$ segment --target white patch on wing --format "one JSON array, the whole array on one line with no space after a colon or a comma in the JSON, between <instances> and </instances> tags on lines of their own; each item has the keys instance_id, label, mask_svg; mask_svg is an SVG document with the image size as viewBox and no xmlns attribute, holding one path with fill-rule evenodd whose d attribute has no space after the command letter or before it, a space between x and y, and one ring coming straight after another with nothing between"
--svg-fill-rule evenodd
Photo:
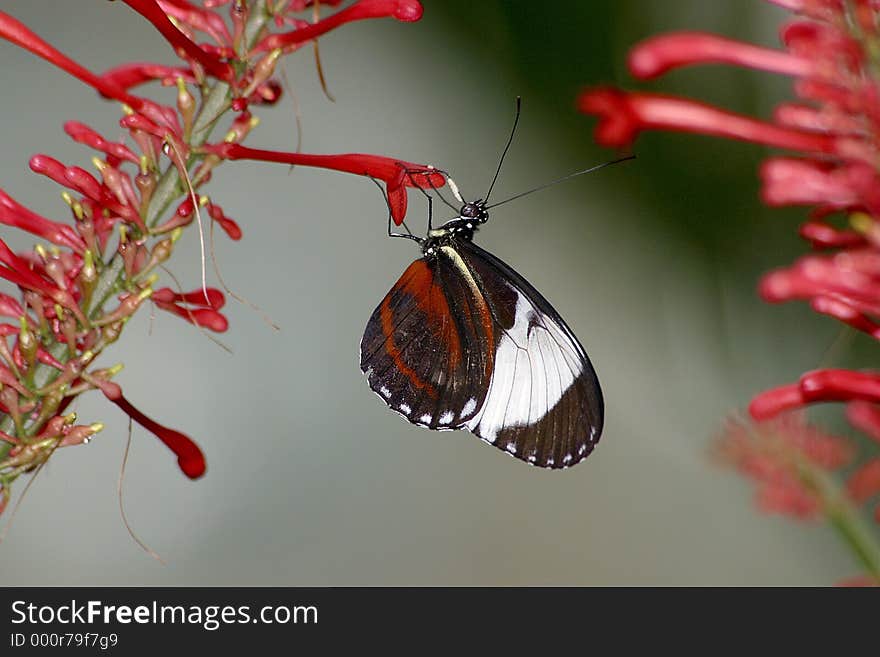
<instances>
[{"instance_id":1,"label":"white patch on wing","mask_svg":"<svg viewBox=\"0 0 880 657\"><path fill-rule=\"evenodd\" d=\"M461 412L461 417L465 417L471 414L476 408L477 403L476 399L472 397L466 403Z\"/></svg>"},{"instance_id":2,"label":"white patch on wing","mask_svg":"<svg viewBox=\"0 0 880 657\"><path fill-rule=\"evenodd\" d=\"M380 394L386 398L390 398L391 394L390 390L386 388L388 387L383 386L380 389Z\"/></svg>"},{"instance_id":3,"label":"white patch on wing","mask_svg":"<svg viewBox=\"0 0 880 657\"><path fill-rule=\"evenodd\" d=\"M439 419L438 423L442 425L447 425L451 423L454 418L454 413L448 410L443 413Z\"/></svg>"},{"instance_id":4,"label":"white patch on wing","mask_svg":"<svg viewBox=\"0 0 880 657\"><path fill-rule=\"evenodd\" d=\"M401 403L403 404L400 404L399 408L403 413L408 415L411 411L411 407L405 403Z\"/></svg>"},{"instance_id":5,"label":"white patch on wing","mask_svg":"<svg viewBox=\"0 0 880 657\"><path fill-rule=\"evenodd\" d=\"M536 311L526 297L517 291L518 295L513 326L500 336L495 355L494 370L485 401L478 415L467 422L467 427L489 442L494 442L499 431L506 427L527 426L537 422L553 409L583 369L581 358L567 333L548 315L540 315L540 323L536 323Z\"/></svg>"},{"instance_id":6,"label":"white patch on wing","mask_svg":"<svg viewBox=\"0 0 880 657\"><path fill-rule=\"evenodd\" d=\"M420 417L420 422L424 423L425 424L430 424L432 417L429 413L424 415Z\"/></svg>"}]
</instances>

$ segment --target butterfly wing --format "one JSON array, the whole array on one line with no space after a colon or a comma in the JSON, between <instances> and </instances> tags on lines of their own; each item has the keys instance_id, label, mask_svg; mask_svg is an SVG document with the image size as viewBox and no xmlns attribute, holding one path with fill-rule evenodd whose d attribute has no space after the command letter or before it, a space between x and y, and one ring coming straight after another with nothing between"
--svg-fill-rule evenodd
<instances>
[{"instance_id":1,"label":"butterfly wing","mask_svg":"<svg viewBox=\"0 0 880 657\"><path fill-rule=\"evenodd\" d=\"M371 388L394 410L415 424L437 430L461 428L474 418L483 405L494 358L494 322L484 299L467 272L456 268L447 257L425 257L413 262L374 311L366 327L361 343L361 367Z\"/></svg>"},{"instance_id":2,"label":"butterfly wing","mask_svg":"<svg viewBox=\"0 0 880 657\"><path fill-rule=\"evenodd\" d=\"M540 467L560 468L574 465L588 456L599 439L603 428L604 405L601 390L594 370L582 346L562 318L540 293L515 271L496 257L470 242L462 242L455 249L476 280L494 320L494 367L481 411L465 424L476 436L517 457Z\"/></svg>"}]
</instances>

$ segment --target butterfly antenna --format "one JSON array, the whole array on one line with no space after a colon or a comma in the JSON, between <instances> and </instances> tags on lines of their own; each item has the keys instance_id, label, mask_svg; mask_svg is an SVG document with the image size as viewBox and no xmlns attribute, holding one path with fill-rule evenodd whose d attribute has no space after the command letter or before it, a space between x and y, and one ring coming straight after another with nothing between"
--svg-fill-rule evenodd
<instances>
[{"instance_id":1,"label":"butterfly antenna","mask_svg":"<svg viewBox=\"0 0 880 657\"><path fill-rule=\"evenodd\" d=\"M512 143L521 113L521 96L516 96L516 106L514 123L505 147L500 158L496 171L486 195L485 200L487 202L491 194L500 173L504 159Z\"/></svg>"},{"instance_id":2,"label":"butterfly antenna","mask_svg":"<svg viewBox=\"0 0 880 657\"><path fill-rule=\"evenodd\" d=\"M609 166L627 161L636 159L636 155L630 155L625 157L617 159L594 166L580 171L575 172L549 182L527 191L515 195L497 203L486 206L486 209L493 208L505 203L518 199L522 197L542 190L568 180Z\"/></svg>"}]
</instances>

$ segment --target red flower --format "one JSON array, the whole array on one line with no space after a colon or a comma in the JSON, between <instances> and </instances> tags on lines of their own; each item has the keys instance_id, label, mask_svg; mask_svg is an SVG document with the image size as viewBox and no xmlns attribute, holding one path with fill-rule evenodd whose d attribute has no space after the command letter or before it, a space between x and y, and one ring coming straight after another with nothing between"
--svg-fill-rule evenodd
<instances>
[{"instance_id":1,"label":"red flower","mask_svg":"<svg viewBox=\"0 0 880 657\"><path fill-rule=\"evenodd\" d=\"M305 25L294 31L268 36L256 45L254 52L268 51L278 48L289 50L318 37L346 23L358 20L392 17L405 22L418 21L424 12L418 0L359 0L352 5L316 23Z\"/></svg>"},{"instance_id":2,"label":"red flower","mask_svg":"<svg viewBox=\"0 0 880 657\"><path fill-rule=\"evenodd\" d=\"M837 470L851 462L854 452L852 445L845 439L825 433L809 425L801 414L788 414L777 419L761 423L752 424L736 419L729 419L716 445L716 453L721 461L735 467L745 476L757 483L757 503L761 510L789 515L801 519L819 519L834 500L829 498L820 483L821 473Z\"/></svg>"},{"instance_id":3,"label":"red flower","mask_svg":"<svg viewBox=\"0 0 880 657\"><path fill-rule=\"evenodd\" d=\"M759 294L768 302L807 300L813 309L880 340L880 134L880 78L877 51L880 4L875 0L770 0L801 15L781 28L782 50L769 49L710 34L686 32L655 36L634 47L628 58L629 69L636 78L651 79L675 68L696 64L730 64L791 76L798 101L779 106L771 120L751 118L689 99L608 88L588 90L577 99L580 110L600 117L595 133L597 142L612 147L628 147L643 130L667 130L710 135L784 149L793 153L769 158L760 169L764 202L769 206L802 205L812 207L812 217L802 225L800 233L815 249L832 251L807 255L791 265L766 274L759 285ZM880 577L880 549L866 539L848 505L866 503L880 492L880 458L869 455L848 477L845 493L833 492L820 470L839 466L846 460L838 447L833 462L817 463L810 454L818 444L844 444L838 439L818 439L817 429L782 413L820 402L847 402L849 422L876 439L880 434L880 372L825 369L805 373L799 380L756 395L748 409L758 423L753 429L741 423L731 424L721 446L726 459L759 483L760 507L804 517L828 516L856 549L873 581ZM831 215L847 213L849 226L836 224ZM880 506L874 514L880 523Z\"/></svg>"},{"instance_id":4,"label":"red flower","mask_svg":"<svg viewBox=\"0 0 880 657\"><path fill-rule=\"evenodd\" d=\"M217 311L225 305L225 298L219 290L212 288L179 294L168 288L161 288L152 294L151 299L157 307L176 315L196 325L218 332L225 332L228 327L228 322L224 315Z\"/></svg>"},{"instance_id":5,"label":"red flower","mask_svg":"<svg viewBox=\"0 0 880 657\"><path fill-rule=\"evenodd\" d=\"M119 386L111 382L105 382L100 386L106 397L120 408L127 415L140 425L155 435L177 456L179 466L182 472L191 479L199 478L204 474L206 467L204 456L198 446L186 435L178 431L166 427L154 421L139 410L125 398Z\"/></svg>"},{"instance_id":6,"label":"red flower","mask_svg":"<svg viewBox=\"0 0 880 657\"><path fill-rule=\"evenodd\" d=\"M185 294L154 286L183 229L193 223L199 208L233 240L242 239L241 227L201 190L222 160L251 156L366 175L384 181L398 222L406 211L406 185L442 186L446 178L431 168L376 155L324 156L253 151L240 145L258 123L248 110L249 104L273 104L281 97L281 84L272 77L280 55L352 21L387 16L406 22L419 19L422 9L418 0L360 0L312 24L296 14L317 7L307 0L271 3L271 15L265 3L231 3L228 22L217 8L227 3L220 0L198 6L189 0L123 0L157 29L182 62L176 66L146 62L121 62L99 76L69 58L5 12L0 12L0 38L26 49L87 84L104 97L123 103L122 138L110 139L83 122L70 120L63 125L67 136L93 150L92 170L66 164L44 153L31 156L29 168L62 186L71 215L66 223L38 215L0 189L0 225L20 229L48 243L17 254L0 238L0 278L15 288L15 294L0 293L0 503L0 513L7 504L13 479L36 470L59 447L82 444L101 427L100 423L75 425L75 416L62 414L79 394L97 389L138 423L152 432L176 454L181 470L192 479L205 473L205 460L199 448L188 437L149 418L130 403L111 379L121 368L94 369L94 361L118 339L127 322L146 301L193 324L218 332L228 329L223 293L208 286ZM129 92L152 80L173 87L172 104L165 106ZM222 145L205 145L215 127L227 130ZM323 6L336 7L340 0L324 0Z\"/></svg>"},{"instance_id":7,"label":"red flower","mask_svg":"<svg viewBox=\"0 0 880 657\"><path fill-rule=\"evenodd\" d=\"M388 200L395 223L399 226L405 218L407 203L406 186L416 186L424 189L442 187L446 181L445 176L428 165L421 165L384 156L354 153L348 154L323 155L273 151L249 148L233 143L202 146L202 150L230 160L247 159L324 168L368 177L385 181Z\"/></svg>"},{"instance_id":8,"label":"red flower","mask_svg":"<svg viewBox=\"0 0 880 657\"><path fill-rule=\"evenodd\" d=\"M578 101L579 108L582 112L599 115L601 120L596 129L596 140L603 145L617 147L627 146L633 142L641 131L649 129L674 130L683 132L700 133L792 149L829 153L835 150L835 141L826 135L805 133L785 127L771 124L715 108L709 105L675 97L648 93L626 93L610 88L601 88L583 94Z\"/></svg>"}]
</instances>

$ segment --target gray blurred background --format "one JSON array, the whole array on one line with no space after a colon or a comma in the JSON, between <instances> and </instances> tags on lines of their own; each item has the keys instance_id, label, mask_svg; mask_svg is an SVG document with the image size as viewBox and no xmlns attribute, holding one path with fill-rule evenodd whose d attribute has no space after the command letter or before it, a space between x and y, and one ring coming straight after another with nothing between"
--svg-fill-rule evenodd
<instances>
[{"instance_id":1,"label":"gray blurred background","mask_svg":"<svg viewBox=\"0 0 880 657\"><path fill-rule=\"evenodd\" d=\"M768 211L759 204L756 168L765 153L757 147L683 135L647 135L637 146L638 159L499 208L479 236L480 243L522 272L562 313L592 356L607 399L606 429L600 446L585 464L564 472L539 471L507 457L464 432L434 433L408 425L371 394L358 369L358 345L366 319L417 252L409 242L386 239L384 202L369 180L325 171L241 162L222 166L206 192L242 225L245 237L235 244L217 232L217 259L232 289L261 306L283 329L274 334L255 312L230 300L229 355L188 324L164 313L141 312L104 362L127 365L117 379L133 402L157 420L194 436L207 454L209 473L196 483L182 477L169 450L136 426L125 483L127 515L138 534L169 562L161 566L135 545L120 520L116 490L128 419L96 393L82 399L75 410L84 422L104 421L108 428L86 447L61 450L31 487L0 550L0 585L236 585L828 584L857 570L830 530L757 514L747 484L709 462L709 446L722 418L763 388L790 380L819 363L837 328L804 308L764 306L753 291L761 272L802 252L795 227L801 211ZM321 40L323 63L335 104L323 97L309 49L290 57L286 71L301 105L305 152L374 152L446 167L469 197L484 193L509 130L515 94L524 97L521 125L496 192L497 199L613 156L592 144L593 119L575 113L574 96L586 85L610 82L636 88L624 69L625 52L635 41L662 30L701 28L774 46L781 13L760 1L620 0L554 2L427 0L424 20L413 25L384 20L350 25ZM64 220L68 215L56 185L27 171L27 158L38 151L87 168L92 153L63 136L61 123L74 118L116 138L119 108L30 54L1 41L3 109L0 187L37 211ZM128 60L176 62L157 32L122 3L5 0L1 7L94 71ZM678 72L653 86L766 115L790 84L772 76L714 67ZM292 150L297 139L290 96L274 109L256 108L262 122L249 145ZM200 286L198 235L191 229L171 265L188 290ZM411 226L423 230L421 198L412 194ZM171 91L158 89L153 97L171 103ZM858 340L837 362L859 352Z\"/></svg>"}]
</instances>

